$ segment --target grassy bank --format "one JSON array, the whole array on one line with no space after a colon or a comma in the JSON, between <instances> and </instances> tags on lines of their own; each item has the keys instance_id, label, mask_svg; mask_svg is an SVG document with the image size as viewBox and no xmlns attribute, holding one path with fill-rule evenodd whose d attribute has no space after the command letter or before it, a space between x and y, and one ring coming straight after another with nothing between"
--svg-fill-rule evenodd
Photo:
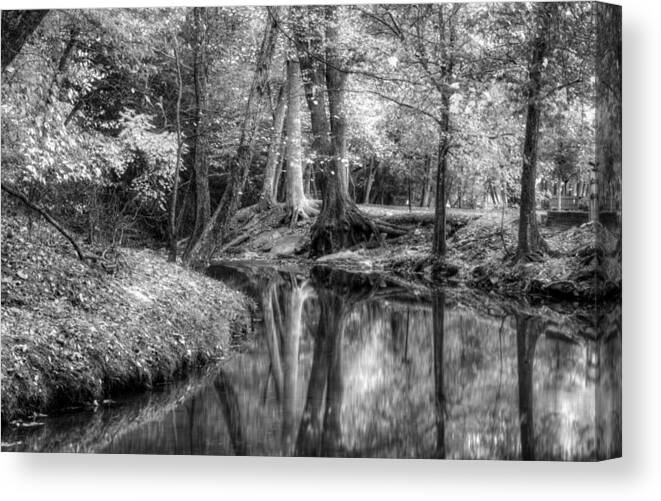
<instances>
[{"instance_id":1,"label":"grassy bank","mask_svg":"<svg viewBox=\"0 0 661 501\"><path fill-rule=\"evenodd\" d=\"M165 256L149 250L121 249L120 267L112 275L78 261L67 242L49 227L37 222L29 232L26 218L20 214L6 215L2 213L2 350L1 355L2 423L37 412L47 412L70 405L95 405L116 392L147 389L156 383L184 375L189 369L221 358L231 343L232 334L246 330L249 324L248 303L244 296L218 282L165 261Z\"/></svg>"}]
</instances>

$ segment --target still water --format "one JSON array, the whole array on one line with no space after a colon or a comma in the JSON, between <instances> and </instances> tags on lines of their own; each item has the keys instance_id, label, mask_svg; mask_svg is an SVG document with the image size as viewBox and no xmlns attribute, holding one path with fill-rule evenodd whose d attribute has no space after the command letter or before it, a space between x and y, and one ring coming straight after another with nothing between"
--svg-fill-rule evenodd
<instances>
[{"instance_id":1,"label":"still water","mask_svg":"<svg viewBox=\"0 0 661 501\"><path fill-rule=\"evenodd\" d=\"M3 430L3 450L120 453L372 457L411 458L559 460L587 461L621 455L621 319L619 306L608 306L606 315L589 322L589 315L559 314L547 309L488 308L485 302L465 301L451 291L422 294L372 281L328 277L312 279L274 269L221 265L211 268L208 274L245 290L259 303L260 316L251 333L236 340L238 350L219 366L161 389L92 410L45 418L41 427Z\"/></svg>"}]
</instances>

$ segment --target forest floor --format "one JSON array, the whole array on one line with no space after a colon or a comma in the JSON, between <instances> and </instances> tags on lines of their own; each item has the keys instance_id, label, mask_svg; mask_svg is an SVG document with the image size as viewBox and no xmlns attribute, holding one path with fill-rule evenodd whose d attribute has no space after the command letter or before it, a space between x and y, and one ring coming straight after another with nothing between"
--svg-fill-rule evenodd
<instances>
[{"instance_id":1,"label":"forest floor","mask_svg":"<svg viewBox=\"0 0 661 501\"><path fill-rule=\"evenodd\" d=\"M369 215L408 227L408 233L400 237L386 240L382 246L360 246L312 261L304 257L309 243L310 221L300 222L294 229L280 225L278 212L254 228L251 238L225 252L234 258L280 262L296 260L307 266L323 263L353 271L382 272L429 285L447 284L463 285L507 297L534 297L549 301L564 301L592 304L597 300L615 297L621 292L621 266L617 254L617 235L599 223L587 223L580 226L550 227L540 224L540 232L550 249L539 261L523 262L515 260L518 228L518 209L480 211L448 208L447 221L447 256L441 267L430 259L433 228L433 211L429 209L367 205L360 205L361 209Z\"/></svg>"},{"instance_id":2,"label":"forest floor","mask_svg":"<svg viewBox=\"0 0 661 501\"><path fill-rule=\"evenodd\" d=\"M2 328L1 351L2 423L13 421L15 425L30 426L41 413L70 406L96 406L108 404L112 395L120 391L137 391L182 376L194 368L224 358L234 336L248 329L250 304L244 296L217 281L167 262L165 254L149 250L122 249L119 268L112 274L79 262L67 241L39 220L28 232L27 218L20 214L7 215L3 206L2 219ZM31 421L16 420L31 416Z\"/></svg>"}]
</instances>

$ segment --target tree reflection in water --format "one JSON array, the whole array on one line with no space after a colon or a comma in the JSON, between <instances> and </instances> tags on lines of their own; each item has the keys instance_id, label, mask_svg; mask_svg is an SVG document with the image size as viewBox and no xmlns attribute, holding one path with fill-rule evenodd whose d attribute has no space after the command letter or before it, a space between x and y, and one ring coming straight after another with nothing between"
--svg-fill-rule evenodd
<instances>
[{"instance_id":1,"label":"tree reflection in water","mask_svg":"<svg viewBox=\"0 0 661 501\"><path fill-rule=\"evenodd\" d=\"M608 317L600 318L595 339L577 335L583 329L560 315L537 316L515 309L493 316L474 306L462 305L458 294L441 290L426 296L363 279L357 284L342 276L303 278L294 274L243 269L244 288L259 302L263 320L260 330L243 340L241 348L215 375L175 385L170 390L145 396L125 405L72 418L48 420L44 427L15 436L3 433L3 442L22 441L22 450L77 450L136 453L397 457L483 459L592 460L621 454L621 324L619 308L610 308Z\"/></svg>"},{"instance_id":2,"label":"tree reflection in water","mask_svg":"<svg viewBox=\"0 0 661 501\"><path fill-rule=\"evenodd\" d=\"M533 402L533 367L536 343L540 333L539 326L535 324L534 318L524 314L516 315L517 370L518 376L519 413L520 431L521 457L524 460L535 460L535 448Z\"/></svg>"},{"instance_id":3,"label":"tree reflection in water","mask_svg":"<svg viewBox=\"0 0 661 501\"><path fill-rule=\"evenodd\" d=\"M445 459L446 455L445 446L445 398L443 378L443 369L444 361L443 354L444 332L445 310L445 298L442 292L438 291L433 294L433 326L434 370L435 404L434 410L436 417L436 452L435 457L439 459Z\"/></svg>"}]
</instances>

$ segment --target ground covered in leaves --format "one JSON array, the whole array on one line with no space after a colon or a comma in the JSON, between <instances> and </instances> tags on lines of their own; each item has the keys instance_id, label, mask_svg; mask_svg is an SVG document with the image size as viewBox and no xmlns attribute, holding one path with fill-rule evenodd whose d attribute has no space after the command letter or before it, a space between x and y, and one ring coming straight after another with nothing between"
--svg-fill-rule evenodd
<instances>
[{"instance_id":1,"label":"ground covered in leaves","mask_svg":"<svg viewBox=\"0 0 661 501\"><path fill-rule=\"evenodd\" d=\"M500 210L471 214L450 212L448 219L447 255L443 266L439 266L430 259L432 229L430 225L416 227L407 235L389 243L385 249L360 251L371 265L402 275L421 278L430 281L447 281L494 292L508 297L538 296L553 300L591 302L616 296L621 290L621 262L617 250L618 241L615 233L598 223L587 223L580 226L562 227L548 227L540 224L540 231L550 250L538 261L517 260L515 256L518 230L518 211L508 210L503 214Z\"/></svg>"},{"instance_id":2,"label":"ground covered in leaves","mask_svg":"<svg viewBox=\"0 0 661 501\"><path fill-rule=\"evenodd\" d=\"M518 228L518 209L483 211L449 209L447 217L447 256L441 266L430 258L433 227L433 211L426 209L409 210L403 207L360 206L368 215L409 228L407 235L385 241L381 246L359 246L311 261L305 258L309 243L310 221L302 222L295 228L279 226L276 218L257 228L249 239L226 251L221 258L232 257L244 260L266 260L274 264L292 259L309 266L320 263L356 271L384 272L430 285L442 283L460 284L509 297L536 296L546 300L588 303L617 296L621 290L621 261L618 251L618 239L615 232L598 223L587 223L580 226L550 227L540 224L540 231L550 250L535 262L515 259Z\"/></svg>"},{"instance_id":3,"label":"ground covered in leaves","mask_svg":"<svg viewBox=\"0 0 661 501\"><path fill-rule=\"evenodd\" d=\"M219 282L167 262L164 255L149 250L119 249L119 265L113 274L79 262L68 243L48 226L36 222L29 232L26 217L20 214L7 215L2 211L2 350L1 354L2 422L67 406L99 405L117 391L139 390L183 375L190 369L223 357L235 333L245 331L249 326L248 302L244 296Z\"/></svg>"}]
</instances>

